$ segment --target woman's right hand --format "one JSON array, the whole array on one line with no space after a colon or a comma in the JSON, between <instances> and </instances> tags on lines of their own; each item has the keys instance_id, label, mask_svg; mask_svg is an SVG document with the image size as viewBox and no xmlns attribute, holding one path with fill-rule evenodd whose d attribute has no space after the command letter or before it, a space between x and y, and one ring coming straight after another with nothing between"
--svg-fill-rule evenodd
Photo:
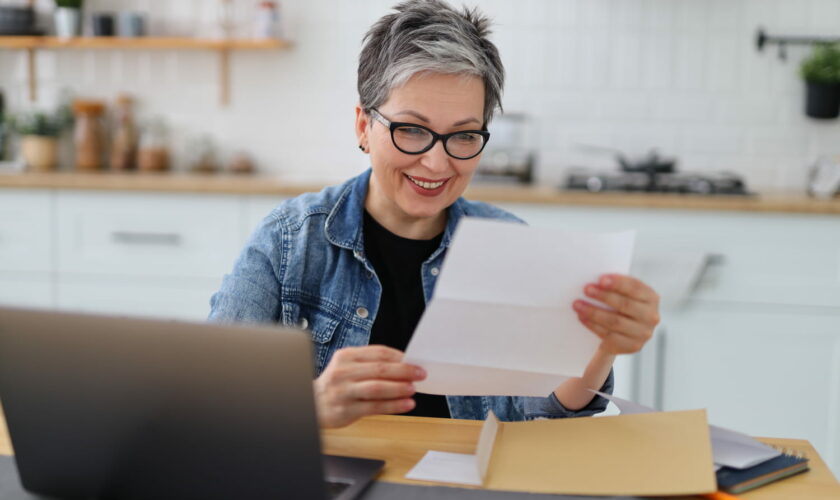
<instances>
[{"instance_id":1,"label":"woman's right hand","mask_svg":"<svg viewBox=\"0 0 840 500\"><path fill-rule=\"evenodd\" d=\"M345 348L336 351L325 370L314 382L315 401L319 424L323 428L343 427L366 415L404 413L414 408L415 403L412 397L415 392L413 382L423 380L426 376L425 370L417 366L402 363L403 352L386 346L378 345Z\"/></svg>"}]
</instances>

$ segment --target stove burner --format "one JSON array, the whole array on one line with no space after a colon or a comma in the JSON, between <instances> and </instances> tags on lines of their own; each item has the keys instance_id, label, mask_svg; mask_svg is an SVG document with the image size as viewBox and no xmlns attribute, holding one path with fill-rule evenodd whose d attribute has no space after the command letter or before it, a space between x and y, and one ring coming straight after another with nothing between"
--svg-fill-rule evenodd
<instances>
[{"instance_id":1,"label":"stove burner","mask_svg":"<svg viewBox=\"0 0 840 500\"><path fill-rule=\"evenodd\" d=\"M649 192L695 194L704 195L749 195L742 179L736 174L729 172L713 172L700 174L692 173L662 172L597 172L582 168L578 168L569 170L564 188L574 190L583 190L591 192L617 191L624 192Z\"/></svg>"}]
</instances>

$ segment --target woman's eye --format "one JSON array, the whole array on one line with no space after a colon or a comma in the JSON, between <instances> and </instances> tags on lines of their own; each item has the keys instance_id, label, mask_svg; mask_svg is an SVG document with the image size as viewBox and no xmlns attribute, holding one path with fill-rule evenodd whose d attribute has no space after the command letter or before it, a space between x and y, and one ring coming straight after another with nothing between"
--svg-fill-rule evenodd
<instances>
[{"instance_id":1,"label":"woman's eye","mask_svg":"<svg viewBox=\"0 0 840 500\"><path fill-rule=\"evenodd\" d=\"M453 138L459 142L465 143L469 143L478 141L480 136L476 134L466 133L461 134L457 134Z\"/></svg>"},{"instance_id":2,"label":"woman's eye","mask_svg":"<svg viewBox=\"0 0 840 500\"><path fill-rule=\"evenodd\" d=\"M426 131L423 129L416 127L400 127L399 132L404 134L407 135L425 135Z\"/></svg>"}]
</instances>

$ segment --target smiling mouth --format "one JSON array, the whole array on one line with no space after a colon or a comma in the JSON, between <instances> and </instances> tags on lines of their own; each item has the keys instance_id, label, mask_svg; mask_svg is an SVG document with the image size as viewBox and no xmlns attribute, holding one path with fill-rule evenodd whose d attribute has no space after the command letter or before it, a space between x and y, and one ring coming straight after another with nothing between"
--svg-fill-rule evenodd
<instances>
[{"instance_id":1,"label":"smiling mouth","mask_svg":"<svg viewBox=\"0 0 840 500\"><path fill-rule=\"evenodd\" d=\"M449 178L439 181L430 181L420 180L419 178L415 178L407 174L404 174L408 179L416 185L424 189L431 190L437 189L447 182Z\"/></svg>"}]
</instances>

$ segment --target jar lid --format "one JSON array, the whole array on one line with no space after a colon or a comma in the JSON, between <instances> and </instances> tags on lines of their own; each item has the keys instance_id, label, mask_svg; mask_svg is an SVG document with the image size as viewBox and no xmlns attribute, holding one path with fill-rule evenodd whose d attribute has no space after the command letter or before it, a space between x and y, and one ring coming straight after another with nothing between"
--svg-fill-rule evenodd
<instances>
[{"instance_id":1,"label":"jar lid","mask_svg":"<svg viewBox=\"0 0 840 500\"><path fill-rule=\"evenodd\" d=\"M101 115L105 110L105 103L97 100L75 100L73 103L73 107L74 113L82 114Z\"/></svg>"}]
</instances>

